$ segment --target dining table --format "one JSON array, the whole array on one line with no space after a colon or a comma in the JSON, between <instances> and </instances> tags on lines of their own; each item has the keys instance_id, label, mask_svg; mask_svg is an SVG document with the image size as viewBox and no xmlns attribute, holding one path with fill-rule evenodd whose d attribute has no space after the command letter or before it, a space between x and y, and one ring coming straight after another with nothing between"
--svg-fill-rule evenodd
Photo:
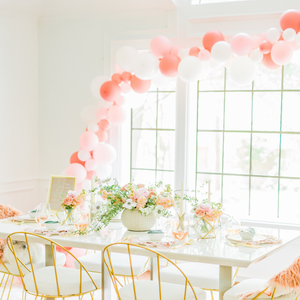
<instances>
[{"instance_id":1,"label":"dining table","mask_svg":"<svg viewBox=\"0 0 300 300\"><path fill-rule=\"evenodd\" d=\"M182 241L182 247L177 247L151 248L172 260L219 265L219 299L223 300L223 295L232 285L233 271L233 267L239 267L246 268L255 263L271 255L291 243L300 236L300 231L292 230L258 227L255 231L262 235L270 235L281 239L282 243L272 244L264 244L257 248L237 245L236 243L228 243L226 235L223 231L219 230L217 234L216 238L195 240L191 245L185 245ZM101 251L108 245L114 243L122 241L129 237L135 237L139 239L145 239L147 232L137 232L129 231L123 227L122 222L113 222L107 227L97 232L92 232L85 235L53 235L48 238L65 247L71 247ZM23 232L36 225L32 224L7 222L7 220L0 221L0 239L6 239L8 235L14 232ZM102 300L107 300L111 299L111 280L107 269L102 262ZM152 256L150 270L152 280L157 280L156 275L157 266L155 257ZM51 252L51 247L45 244L45 262L46 266L50 264ZM137 255L149 256L149 252L139 248L131 250L132 254ZM126 253L126 248L121 246L112 247L111 251L122 253ZM40 240L33 236L29 236L29 242L40 242ZM18 239L18 235L14 235L14 239ZM20 234L20 240L22 239Z\"/></svg>"}]
</instances>

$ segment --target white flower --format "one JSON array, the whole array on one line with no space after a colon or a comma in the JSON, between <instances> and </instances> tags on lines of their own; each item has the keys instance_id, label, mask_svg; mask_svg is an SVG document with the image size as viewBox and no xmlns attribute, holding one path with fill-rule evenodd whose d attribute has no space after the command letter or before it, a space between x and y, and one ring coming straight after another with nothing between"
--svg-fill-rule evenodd
<instances>
[{"instance_id":1,"label":"white flower","mask_svg":"<svg viewBox=\"0 0 300 300\"><path fill-rule=\"evenodd\" d=\"M100 211L101 207L103 204L104 203L100 201L96 201L93 205L92 210L93 213L96 213Z\"/></svg>"},{"instance_id":2,"label":"white flower","mask_svg":"<svg viewBox=\"0 0 300 300\"><path fill-rule=\"evenodd\" d=\"M127 209L131 209L135 207L136 207L137 203L132 201L132 199L127 199L125 204L122 206Z\"/></svg>"},{"instance_id":3,"label":"white flower","mask_svg":"<svg viewBox=\"0 0 300 300\"><path fill-rule=\"evenodd\" d=\"M163 212L164 209L163 206L159 205L158 204L155 208L155 214L156 212L157 216L161 216Z\"/></svg>"},{"instance_id":4,"label":"white flower","mask_svg":"<svg viewBox=\"0 0 300 300\"><path fill-rule=\"evenodd\" d=\"M153 213L153 208L149 207L144 207L146 208L139 208L139 210L143 216L148 216L152 211Z\"/></svg>"}]
</instances>

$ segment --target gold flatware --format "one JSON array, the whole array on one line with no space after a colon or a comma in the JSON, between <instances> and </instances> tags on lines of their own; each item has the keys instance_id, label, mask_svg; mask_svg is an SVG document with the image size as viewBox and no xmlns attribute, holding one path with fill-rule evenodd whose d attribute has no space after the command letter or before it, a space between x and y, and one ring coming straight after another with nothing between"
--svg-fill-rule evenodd
<instances>
[{"instance_id":1,"label":"gold flatware","mask_svg":"<svg viewBox=\"0 0 300 300\"><path fill-rule=\"evenodd\" d=\"M230 246L235 247L239 246L243 246L251 248L261 248L260 246L256 245L252 245L244 243L235 243L235 244L230 242L230 241L227 240L227 242Z\"/></svg>"},{"instance_id":2,"label":"gold flatware","mask_svg":"<svg viewBox=\"0 0 300 300\"><path fill-rule=\"evenodd\" d=\"M193 239L189 239L187 242L182 244L178 246L173 247L170 249L177 249L186 245L190 245L193 244L194 240Z\"/></svg>"}]
</instances>

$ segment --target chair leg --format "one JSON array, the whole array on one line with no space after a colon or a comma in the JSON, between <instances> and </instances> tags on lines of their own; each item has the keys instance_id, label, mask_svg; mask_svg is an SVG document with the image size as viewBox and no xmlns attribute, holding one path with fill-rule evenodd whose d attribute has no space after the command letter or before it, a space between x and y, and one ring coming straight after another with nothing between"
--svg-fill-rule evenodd
<instances>
[{"instance_id":1,"label":"chair leg","mask_svg":"<svg viewBox=\"0 0 300 300\"><path fill-rule=\"evenodd\" d=\"M214 290L210 290L211 294L211 296L212 300L214 300L213 291Z\"/></svg>"},{"instance_id":2,"label":"chair leg","mask_svg":"<svg viewBox=\"0 0 300 300\"><path fill-rule=\"evenodd\" d=\"M6 275L7 274L2 273L3 275L0 285L1 286Z\"/></svg>"},{"instance_id":3,"label":"chair leg","mask_svg":"<svg viewBox=\"0 0 300 300\"><path fill-rule=\"evenodd\" d=\"M10 295L13 283L15 276L12 275L11 284L10 285L9 292L7 298L7 300L9 300Z\"/></svg>"},{"instance_id":4,"label":"chair leg","mask_svg":"<svg viewBox=\"0 0 300 300\"><path fill-rule=\"evenodd\" d=\"M90 293L91 299L94 300L93 293Z\"/></svg>"},{"instance_id":5,"label":"chair leg","mask_svg":"<svg viewBox=\"0 0 300 300\"><path fill-rule=\"evenodd\" d=\"M3 291L0 299L2 300L6 287L8 280L10 276L11 275L8 275L4 286L3 289Z\"/></svg>"}]
</instances>

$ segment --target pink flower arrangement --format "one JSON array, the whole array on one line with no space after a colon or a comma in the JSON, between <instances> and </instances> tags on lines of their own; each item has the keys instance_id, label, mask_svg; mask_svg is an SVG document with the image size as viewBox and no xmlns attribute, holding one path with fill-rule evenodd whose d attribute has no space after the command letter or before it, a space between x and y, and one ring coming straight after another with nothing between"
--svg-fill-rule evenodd
<instances>
[{"instance_id":1,"label":"pink flower arrangement","mask_svg":"<svg viewBox=\"0 0 300 300\"><path fill-rule=\"evenodd\" d=\"M206 203L200 203L200 205L196 208L195 213L195 215L206 220L207 221L216 221L222 214L223 213L221 209L216 207L214 208L212 208L212 206Z\"/></svg>"},{"instance_id":2,"label":"pink flower arrangement","mask_svg":"<svg viewBox=\"0 0 300 300\"><path fill-rule=\"evenodd\" d=\"M156 204L159 205L163 206L164 209L168 209L174 206L175 204L174 200L172 199L174 198L162 196L158 196L158 199L156 200Z\"/></svg>"},{"instance_id":3,"label":"pink flower arrangement","mask_svg":"<svg viewBox=\"0 0 300 300\"><path fill-rule=\"evenodd\" d=\"M80 206L86 199L85 193L84 195L83 193L79 194L78 192L74 191L68 191L67 195L63 200L63 205L68 206Z\"/></svg>"},{"instance_id":4,"label":"pink flower arrangement","mask_svg":"<svg viewBox=\"0 0 300 300\"><path fill-rule=\"evenodd\" d=\"M144 208L147 202L147 201L146 197L142 196L140 197L139 197L137 201L137 205L136 207L137 209L142 208Z\"/></svg>"}]
</instances>

